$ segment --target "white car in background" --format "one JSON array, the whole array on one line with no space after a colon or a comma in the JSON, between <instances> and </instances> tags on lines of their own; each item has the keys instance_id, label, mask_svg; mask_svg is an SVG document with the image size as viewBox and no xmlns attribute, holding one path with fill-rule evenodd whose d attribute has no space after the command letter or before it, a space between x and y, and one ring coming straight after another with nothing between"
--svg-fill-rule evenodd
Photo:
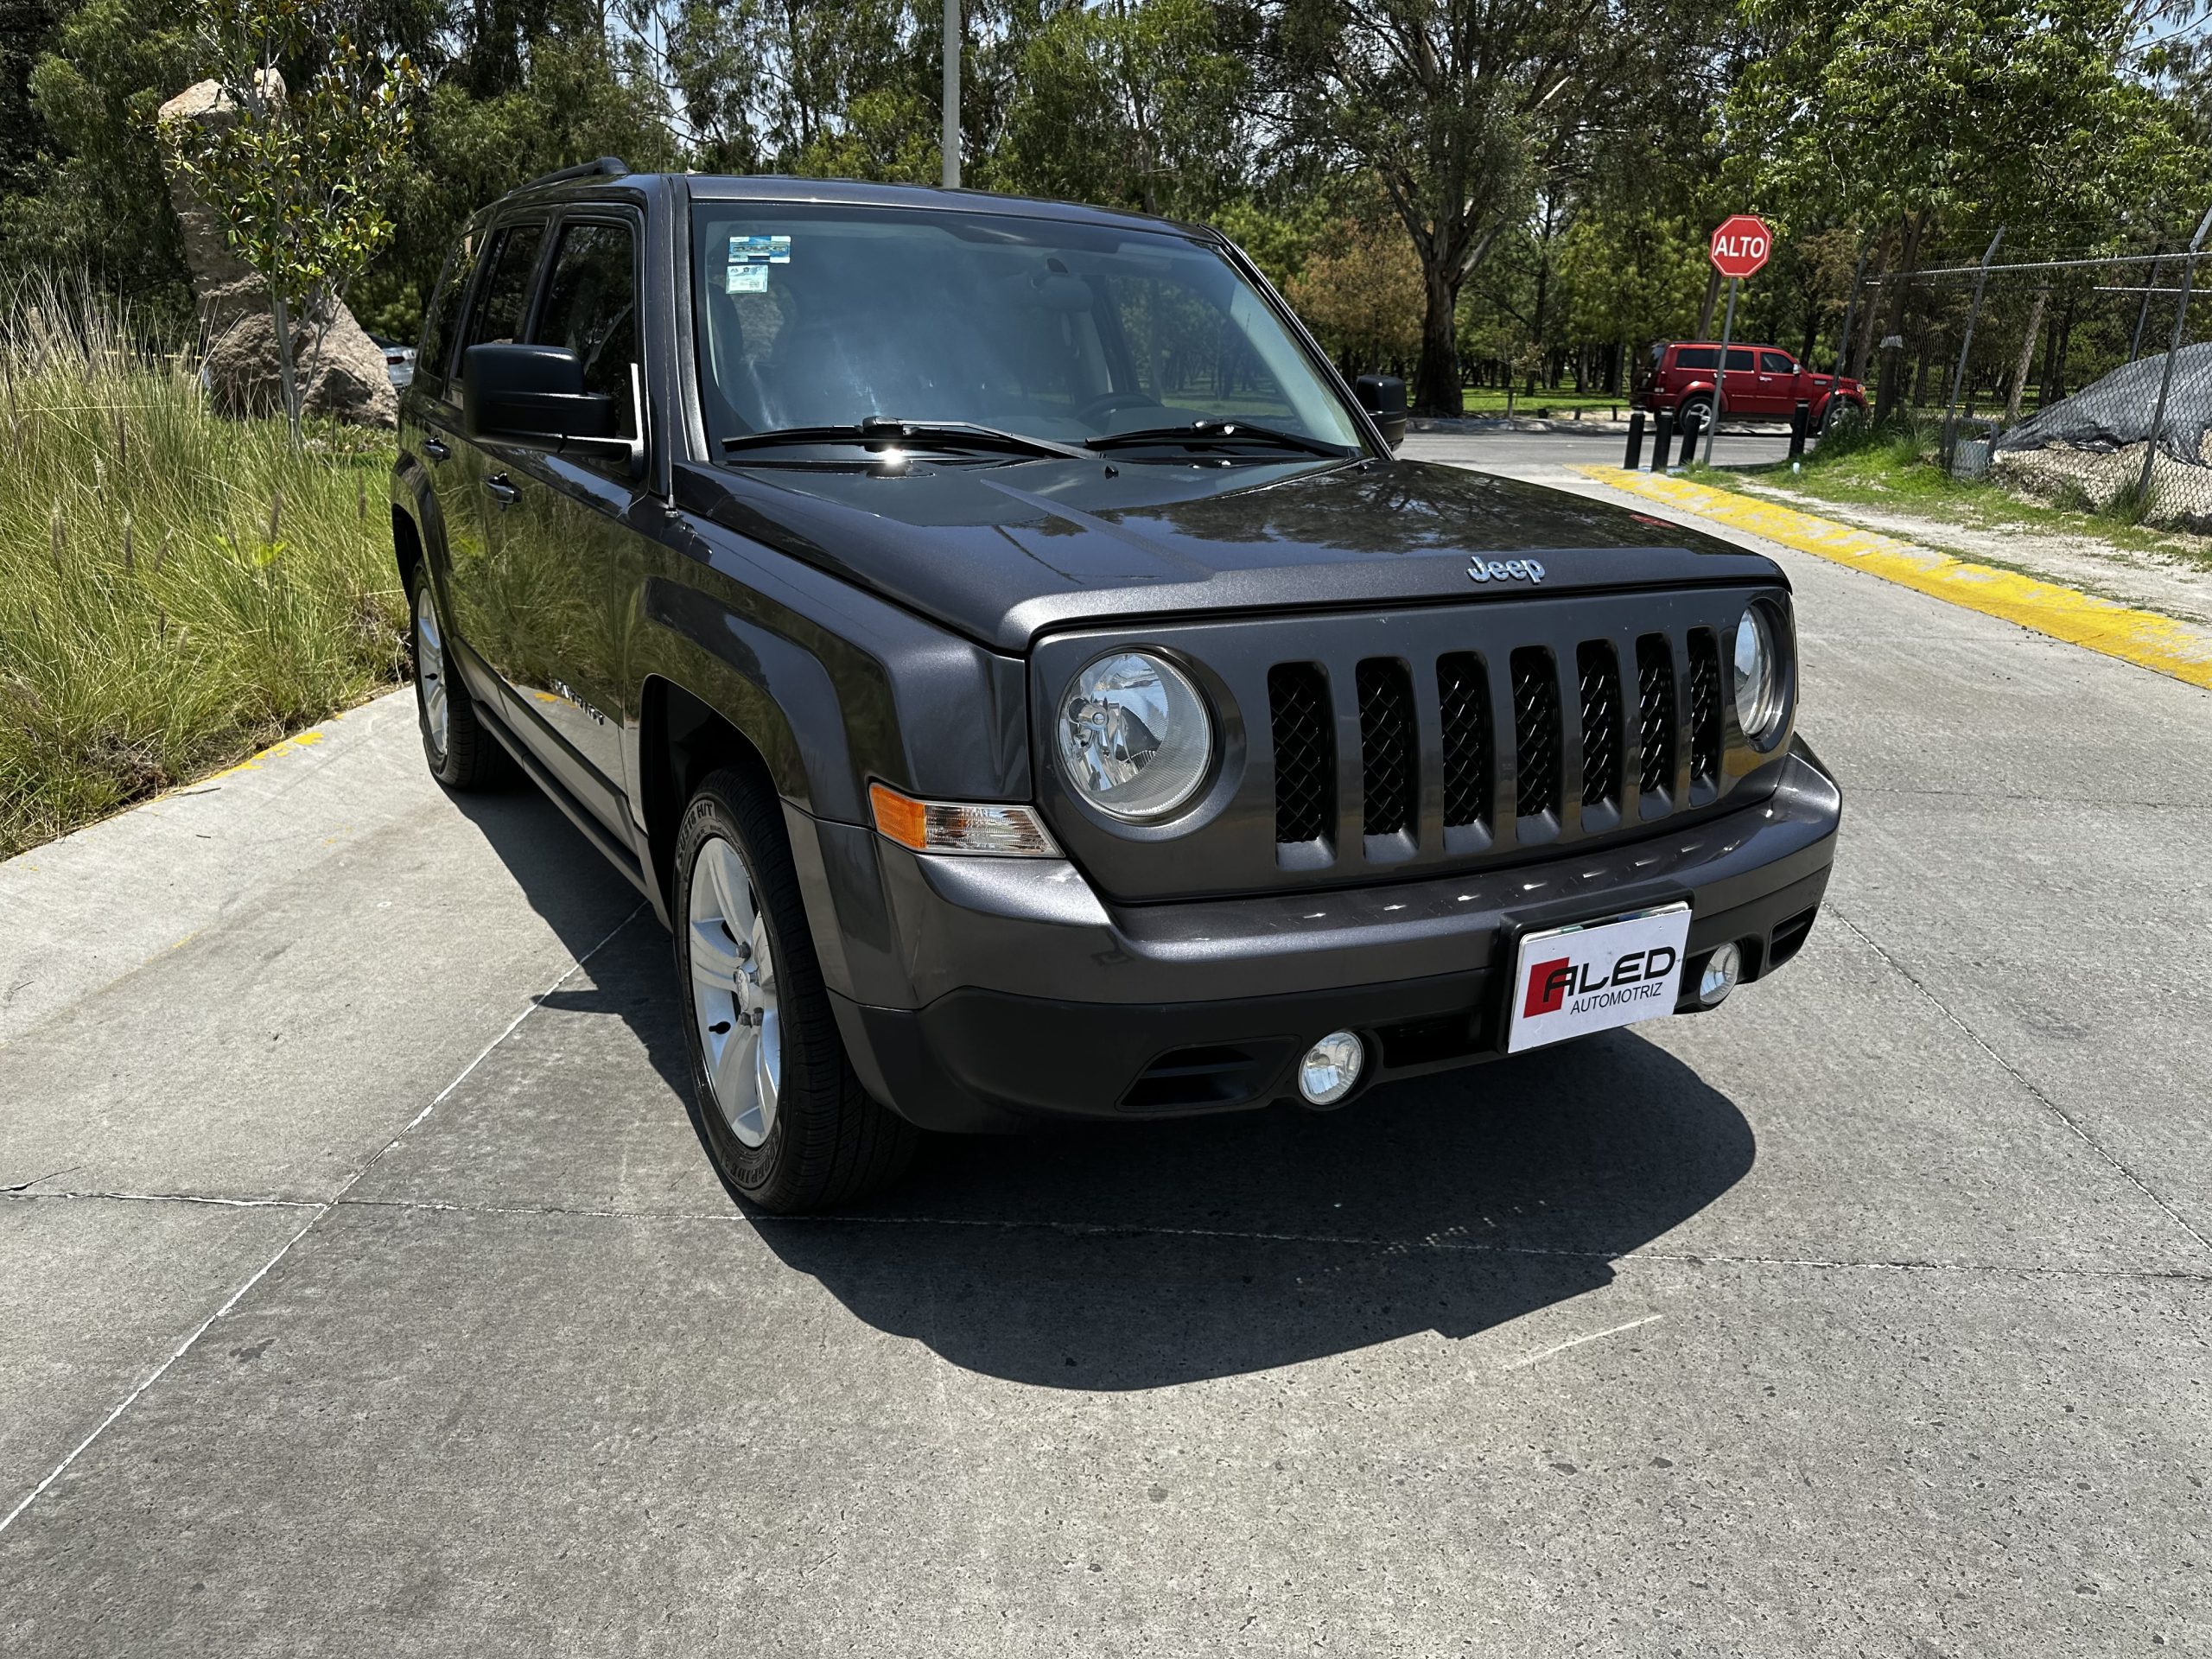
<instances>
[{"instance_id":1,"label":"white car in background","mask_svg":"<svg viewBox=\"0 0 2212 1659\"><path fill-rule=\"evenodd\" d=\"M383 353L391 383L395 389L403 389L410 385L414 373L417 348L372 334L372 341Z\"/></svg>"}]
</instances>

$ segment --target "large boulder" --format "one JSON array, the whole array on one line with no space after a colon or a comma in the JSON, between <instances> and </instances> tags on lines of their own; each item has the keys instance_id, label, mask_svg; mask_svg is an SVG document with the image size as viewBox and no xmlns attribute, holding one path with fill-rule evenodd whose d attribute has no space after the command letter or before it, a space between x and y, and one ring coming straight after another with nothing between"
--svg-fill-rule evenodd
<instances>
[{"instance_id":1,"label":"large boulder","mask_svg":"<svg viewBox=\"0 0 2212 1659\"><path fill-rule=\"evenodd\" d=\"M180 223L206 346L205 376L215 406L233 416L267 415L283 407L275 327L264 283L229 250L220 218L207 207L172 161L165 161L171 200ZM362 425L396 426L398 403L381 352L343 303L334 299L294 323L295 357L303 379L303 410ZM163 124L224 124L234 118L235 105L217 82L210 79L188 88L162 106L157 118ZM265 71L276 97L284 94L282 80Z\"/></svg>"}]
</instances>

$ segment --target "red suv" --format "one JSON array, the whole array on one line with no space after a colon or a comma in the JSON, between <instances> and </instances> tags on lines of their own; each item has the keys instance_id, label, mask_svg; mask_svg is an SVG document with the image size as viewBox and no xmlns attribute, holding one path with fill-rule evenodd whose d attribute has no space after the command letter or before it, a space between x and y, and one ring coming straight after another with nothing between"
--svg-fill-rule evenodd
<instances>
[{"instance_id":1,"label":"red suv","mask_svg":"<svg viewBox=\"0 0 2212 1659\"><path fill-rule=\"evenodd\" d=\"M1732 418L1789 420L1798 401L1808 403L1812 430L1825 430L1833 416L1847 408L1866 410L1867 400L1858 380L1808 372L1789 353L1769 345L1729 345L1724 410ZM1712 415L1721 346L1716 342L1674 342L1654 346L1654 365L1642 400L1648 410L1671 412L1677 422L1703 426Z\"/></svg>"}]
</instances>

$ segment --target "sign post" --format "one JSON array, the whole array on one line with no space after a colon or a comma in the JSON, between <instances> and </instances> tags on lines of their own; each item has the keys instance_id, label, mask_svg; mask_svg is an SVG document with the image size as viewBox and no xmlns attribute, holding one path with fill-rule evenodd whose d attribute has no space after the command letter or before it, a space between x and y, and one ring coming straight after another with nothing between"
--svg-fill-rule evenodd
<instances>
[{"instance_id":1,"label":"sign post","mask_svg":"<svg viewBox=\"0 0 2212 1659\"><path fill-rule=\"evenodd\" d=\"M1767 263L1772 246L1772 234L1763 220L1746 213L1730 216L1713 232L1708 254L1714 269L1731 280L1720 349L1716 366L1713 417L1705 435L1705 464L1712 465L1714 442L1724 410L1729 348L1732 343L1733 319L1740 281L1754 274Z\"/></svg>"}]
</instances>

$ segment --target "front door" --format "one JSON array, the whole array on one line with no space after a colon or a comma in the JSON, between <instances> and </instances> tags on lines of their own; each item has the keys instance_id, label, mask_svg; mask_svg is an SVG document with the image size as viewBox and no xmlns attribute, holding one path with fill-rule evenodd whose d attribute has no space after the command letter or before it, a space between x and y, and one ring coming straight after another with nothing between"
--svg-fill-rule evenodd
<instances>
[{"instance_id":1,"label":"front door","mask_svg":"<svg viewBox=\"0 0 2212 1659\"><path fill-rule=\"evenodd\" d=\"M642 479L620 458L580 459L518 451L510 459L510 482L520 495L505 514L501 558L512 582L530 598L509 616L500 667L540 741L549 735L586 776L577 792L619 828L626 695L644 565L628 524L635 513L660 514ZM529 340L575 351L582 362L585 390L611 397L618 438L638 438L644 404L636 222L611 208L568 215L560 223Z\"/></svg>"},{"instance_id":2,"label":"front door","mask_svg":"<svg viewBox=\"0 0 2212 1659\"><path fill-rule=\"evenodd\" d=\"M1758 395L1761 402L1760 413L1785 418L1793 412L1797 392L1798 372L1795 360L1783 352L1762 349L1758 353Z\"/></svg>"}]
</instances>

